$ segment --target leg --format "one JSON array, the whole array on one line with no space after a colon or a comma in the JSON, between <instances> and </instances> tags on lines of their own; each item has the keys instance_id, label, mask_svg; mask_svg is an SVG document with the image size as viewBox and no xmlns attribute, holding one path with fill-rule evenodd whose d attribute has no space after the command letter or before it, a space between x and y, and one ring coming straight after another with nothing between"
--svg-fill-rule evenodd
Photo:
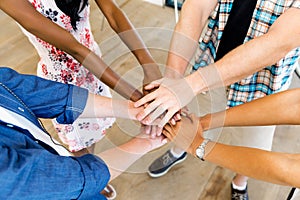
<instances>
[{"instance_id":1,"label":"leg","mask_svg":"<svg viewBox=\"0 0 300 200\"><path fill-rule=\"evenodd\" d=\"M232 134L232 139L231 141L232 145L244 146L257 148L267 150L271 150L272 146L273 138L275 130L275 126L262 126L260 127L242 127L234 128ZM233 197L240 198L238 194L237 195L238 191L242 191L241 192L240 194L244 195L244 199L248 199L247 188L247 183L248 177L238 174L233 178L232 184L232 188L234 192L235 193L232 194L232 199L236 199L234 198Z\"/></svg>"}]
</instances>

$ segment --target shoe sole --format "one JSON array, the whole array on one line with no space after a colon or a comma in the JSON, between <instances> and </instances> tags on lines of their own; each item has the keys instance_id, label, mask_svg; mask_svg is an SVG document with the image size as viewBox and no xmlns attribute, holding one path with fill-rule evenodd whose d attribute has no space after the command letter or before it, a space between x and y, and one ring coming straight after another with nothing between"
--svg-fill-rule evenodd
<instances>
[{"instance_id":1,"label":"shoe sole","mask_svg":"<svg viewBox=\"0 0 300 200\"><path fill-rule=\"evenodd\" d=\"M187 154L185 157L180 160L177 161L172 164L168 169L163 172L158 174L154 174L148 171L149 176L153 178L157 178L162 176L166 174L172 167L184 161L187 157Z\"/></svg>"},{"instance_id":2,"label":"shoe sole","mask_svg":"<svg viewBox=\"0 0 300 200\"><path fill-rule=\"evenodd\" d=\"M107 186L103 189L107 191L105 192L109 192L109 190L111 190L112 196L108 197L104 195L105 196L107 200L114 200L116 198L117 194L116 190L115 189L111 184L107 184Z\"/></svg>"}]
</instances>

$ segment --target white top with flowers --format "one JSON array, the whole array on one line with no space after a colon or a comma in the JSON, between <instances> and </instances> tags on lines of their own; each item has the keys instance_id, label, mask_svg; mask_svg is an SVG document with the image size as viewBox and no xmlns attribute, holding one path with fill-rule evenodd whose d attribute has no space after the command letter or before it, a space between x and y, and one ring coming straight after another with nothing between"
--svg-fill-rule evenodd
<instances>
[{"instance_id":1,"label":"white top with flowers","mask_svg":"<svg viewBox=\"0 0 300 200\"><path fill-rule=\"evenodd\" d=\"M112 97L109 88L85 68L80 63L67 53L44 41L30 33L21 27L22 30L36 49L40 57L40 61L38 63L37 75L47 79L59 82L71 84L87 89L92 93L103 96ZM69 32L82 44L101 57L100 49L93 37L89 20L90 10L90 5L86 6L79 15L81 17L79 22L77 22L77 31L74 30L71 25L70 18L58 8L54 0L27 0L32 4L35 9L50 20ZM71 151L76 151L89 146L103 137L105 133L105 129L109 128L116 119L110 118L97 119L78 119L73 125L60 125L54 122L55 127L61 140L65 143L68 144Z\"/></svg>"}]
</instances>

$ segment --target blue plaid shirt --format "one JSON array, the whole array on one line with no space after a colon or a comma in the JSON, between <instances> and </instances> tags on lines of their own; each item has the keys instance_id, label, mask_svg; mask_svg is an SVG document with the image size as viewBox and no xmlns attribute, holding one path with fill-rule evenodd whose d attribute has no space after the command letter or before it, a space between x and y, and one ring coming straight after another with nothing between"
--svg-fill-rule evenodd
<instances>
[{"instance_id":1,"label":"blue plaid shirt","mask_svg":"<svg viewBox=\"0 0 300 200\"><path fill-rule=\"evenodd\" d=\"M228 93L228 100L227 105L231 107L245 103L264 96L288 89L291 82L293 72L298 63L300 52L300 48L296 48L290 52L283 58L275 64L267 67L244 79L229 86ZM217 5L208 22L207 30L203 38L199 43L199 53L197 53L193 70L196 70L200 67L204 67L214 62L214 58L216 57L216 52L232 7L234 0L219 0ZM244 43L250 40L265 34L278 17L291 7L300 8L300 0L258 0L252 18L251 23L244 41Z\"/></svg>"}]
</instances>

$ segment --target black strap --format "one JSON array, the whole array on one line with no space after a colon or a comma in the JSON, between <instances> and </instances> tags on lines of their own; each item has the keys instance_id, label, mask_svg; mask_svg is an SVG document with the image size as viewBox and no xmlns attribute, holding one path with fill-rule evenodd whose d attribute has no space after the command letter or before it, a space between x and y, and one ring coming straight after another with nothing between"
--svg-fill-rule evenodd
<instances>
[{"instance_id":1,"label":"black strap","mask_svg":"<svg viewBox=\"0 0 300 200\"><path fill-rule=\"evenodd\" d=\"M287 198L287 200L291 200L291 198L292 198L296 188L292 188Z\"/></svg>"},{"instance_id":2,"label":"black strap","mask_svg":"<svg viewBox=\"0 0 300 200\"><path fill-rule=\"evenodd\" d=\"M230 51L243 43L250 25L252 17L257 1L258 0L234 0L230 14L226 25L225 26L221 39L217 52L216 58L215 61L219 60L221 58Z\"/></svg>"}]
</instances>

